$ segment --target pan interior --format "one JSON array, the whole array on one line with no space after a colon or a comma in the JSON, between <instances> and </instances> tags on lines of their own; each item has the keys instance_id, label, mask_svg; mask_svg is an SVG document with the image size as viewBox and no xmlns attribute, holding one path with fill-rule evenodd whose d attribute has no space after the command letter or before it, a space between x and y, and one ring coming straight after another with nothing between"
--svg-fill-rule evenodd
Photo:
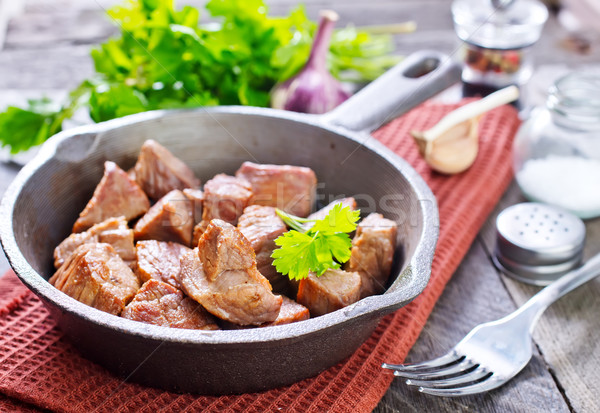
<instances>
[{"instance_id":1,"label":"pan interior","mask_svg":"<svg viewBox=\"0 0 600 413\"><path fill-rule=\"evenodd\" d=\"M111 160L126 170L134 165L141 145L147 139L153 139L164 145L192 168L203 183L219 172L233 174L244 160L263 163L301 165L313 168L318 178L318 203L325 204L336 198L354 195L363 215L373 212L379 212L398 223L398 248L390 284L406 268L422 235L423 223L420 201L410 183L399 169L384 157L359 142L367 136L359 135L358 141L314 124L287 118L265 116L260 114L245 114L191 111L170 113L165 116L132 123L96 134L81 134L67 138L58 143L56 154L41 166L25 183L15 203L13 219L15 238L22 254L32 267L47 280L53 274L52 257L54 247L69 234L74 221L91 196L102 175L104 161ZM393 285L394 289L411 281L403 280ZM405 277L416 276L407 270Z\"/></svg>"}]
</instances>

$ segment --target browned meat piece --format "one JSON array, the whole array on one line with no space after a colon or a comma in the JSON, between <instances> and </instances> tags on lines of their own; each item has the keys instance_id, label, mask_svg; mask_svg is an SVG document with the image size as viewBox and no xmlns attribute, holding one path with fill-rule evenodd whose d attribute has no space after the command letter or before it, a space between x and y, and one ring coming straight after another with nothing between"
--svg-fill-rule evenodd
<instances>
[{"instance_id":1,"label":"browned meat piece","mask_svg":"<svg viewBox=\"0 0 600 413\"><path fill-rule=\"evenodd\" d=\"M136 264L134 241L134 233L132 229L127 227L104 231L99 235L98 242L110 244L125 263L131 268L135 268Z\"/></svg>"},{"instance_id":2,"label":"browned meat piece","mask_svg":"<svg viewBox=\"0 0 600 413\"><path fill-rule=\"evenodd\" d=\"M294 215L305 217L309 214L315 201L317 180L313 170L305 167L282 165L257 164L245 161L235 175L245 179L251 184L253 195L252 204L276 207Z\"/></svg>"},{"instance_id":3,"label":"browned meat piece","mask_svg":"<svg viewBox=\"0 0 600 413\"><path fill-rule=\"evenodd\" d=\"M112 162L108 161L104 163L105 169L104 174L100 182L96 188L92 197L73 226L73 232L81 232L89 228L93 225L101 222L109 218L123 216L128 221L141 215L148 211L150 204L148 198L136 182L131 179L128 174Z\"/></svg>"},{"instance_id":4,"label":"browned meat piece","mask_svg":"<svg viewBox=\"0 0 600 413\"><path fill-rule=\"evenodd\" d=\"M285 296L282 296L283 299L279 314L275 321L261 325L262 326L269 326L287 324L295 322L309 319L310 315L308 308Z\"/></svg>"},{"instance_id":5,"label":"browned meat piece","mask_svg":"<svg viewBox=\"0 0 600 413\"><path fill-rule=\"evenodd\" d=\"M286 293L289 287L288 277L284 276L277 272L275 268L272 264L273 260L271 255L276 246L274 240L287 231L286 226L276 213L275 208L265 206L253 205L245 208L244 212L240 217L238 223L238 229L249 241L256 254L257 267L260 273L268 279L272 286L274 291L281 293Z\"/></svg>"},{"instance_id":6,"label":"browned meat piece","mask_svg":"<svg viewBox=\"0 0 600 413\"><path fill-rule=\"evenodd\" d=\"M151 279L143 284L129 304L124 309L121 316L128 319L156 325L178 328L190 329L213 330L219 329L213 316L208 313L202 306L188 297L184 297L182 292L170 285L157 280Z\"/></svg>"},{"instance_id":7,"label":"browned meat piece","mask_svg":"<svg viewBox=\"0 0 600 413\"><path fill-rule=\"evenodd\" d=\"M104 243L91 243L80 245L50 279L50 283L63 292L81 302L98 309L115 315L119 315L127 303L133 298L139 287L139 280L132 271L117 254L111 245Z\"/></svg>"},{"instance_id":8,"label":"browned meat piece","mask_svg":"<svg viewBox=\"0 0 600 413\"><path fill-rule=\"evenodd\" d=\"M198 224L202 219L202 212L204 196L202 190L198 189L193 189L187 188L183 190L184 195L192 202L193 210L194 224Z\"/></svg>"},{"instance_id":9,"label":"browned meat piece","mask_svg":"<svg viewBox=\"0 0 600 413\"><path fill-rule=\"evenodd\" d=\"M307 308L293 300L285 296L282 296L283 301L278 316L275 321L262 324L259 327L273 326L277 325L288 324L299 321L305 320L310 318L310 314ZM221 326L225 329L246 329L252 326L243 326L228 322L222 321Z\"/></svg>"},{"instance_id":10,"label":"browned meat piece","mask_svg":"<svg viewBox=\"0 0 600 413\"><path fill-rule=\"evenodd\" d=\"M251 187L249 183L243 179L223 174L219 174L205 183L204 188L203 214L202 220L194 229L193 245L197 245L198 240L212 219L220 219L233 225L237 225L238 219L250 202L252 195Z\"/></svg>"},{"instance_id":11,"label":"browned meat piece","mask_svg":"<svg viewBox=\"0 0 600 413\"><path fill-rule=\"evenodd\" d=\"M345 266L348 271L357 271L362 277L361 298L375 294L379 294L383 292L391 270L396 245L397 223L385 218L381 214L371 213L358 224L355 236L352 243L351 257Z\"/></svg>"},{"instance_id":12,"label":"browned meat piece","mask_svg":"<svg viewBox=\"0 0 600 413\"><path fill-rule=\"evenodd\" d=\"M160 280L177 288L181 288L179 283L180 261L181 256L191 249L181 244L170 242L163 242L154 240L138 241L136 247L137 264L136 273L142 283L152 279Z\"/></svg>"},{"instance_id":13,"label":"browned meat piece","mask_svg":"<svg viewBox=\"0 0 600 413\"><path fill-rule=\"evenodd\" d=\"M194 226L192 236L192 247L197 246L200 239L208 224L208 221L204 223L202 222Z\"/></svg>"},{"instance_id":14,"label":"browned meat piece","mask_svg":"<svg viewBox=\"0 0 600 413\"><path fill-rule=\"evenodd\" d=\"M248 240L233 226L221 220L216 219L211 222L201 238L197 249L184 255L181 259L180 281L184 292L197 301L212 314L224 320L243 325L258 325L275 320L278 316L283 297L273 295L269 281L258 272L254 253Z\"/></svg>"},{"instance_id":15,"label":"browned meat piece","mask_svg":"<svg viewBox=\"0 0 600 413\"><path fill-rule=\"evenodd\" d=\"M116 218L110 218L100 223L93 226L86 231L81 233L74 233L60 243L54 250L54 264L57 269L64 263L78 246L88 243L95 243L99 242L111 244L119 256L132 268L135 264L135 252L133 230L127 227L127 222L123 216Z\"/></svg>"},{"instance_id":16,"label":"browned meat piece","mask_svg":"<svg viewBox=\"0 0 600 413\"><path fill-rule=\"evenodd\" d=\"M221 220L216 219L211 221L207 229L200 240L198 247L198 256L202 264L207 277L209 281L214 281L223 273L227 271L232 271L241 270L245 271L256 266L255 254L249 242L237 228ZM264 277L260 277L256 280L261 283L266 287L270 289L270 284Z\"/></svg>"},{"instance_id":17,"label":"browned meat piece","mask_svg":"<svg viewBox=\"0 0 600 413\"><path fill-rule=\"evenodd\" d=\"M150 209L135 225L134 230L136 240L147 240L152 239L162 241L168 241L177 242L186 245L190 245L192 239L193 217L192 202L179 190L173 190L163 197L154 205Z\"/></svg>"},{"instance_id":18,"label":"browned meat piece","mask_svg":"<svg viewBox=\"0 0 600 413\"><path fill-rule=\"evenodd\" d=\"M350 207L351 210L356 210L356 200L352 197L346 197L348 198L339 199L332 202L326 206L308 216L308 219L319 220L325 218L327 215L333 208L336 204L341 203L343 207Z\"/></svg>"},{"instance_id":19,"label":"browned meat piece","mask_svg":"<svg viewBox=\"0 0 600 413\"><path fill-rule=\"evenodd\" d=\"M333 269L329 269L322 275L318 277L310 272L308 277L300 281L297 296L297 301L308 308L312 317L323 315L347 306L359 300L360 296L361 276L357 273Z\"/></svg>"},{"instance_id":20,"label":"browned meat piece","mask_svg":"<svg viewBox=\"0 0 600 413\"><path fill-rule=\"evenodd\" d=\"M195 188L200 187L200 182L195 176L193 172L185 163L175 156L168 150L154 140L146 140L142 146L140 152L135 168L135 174L136 180L149 197L156 200L161 198L174 189Z\"/></svg>"}]
</instances>

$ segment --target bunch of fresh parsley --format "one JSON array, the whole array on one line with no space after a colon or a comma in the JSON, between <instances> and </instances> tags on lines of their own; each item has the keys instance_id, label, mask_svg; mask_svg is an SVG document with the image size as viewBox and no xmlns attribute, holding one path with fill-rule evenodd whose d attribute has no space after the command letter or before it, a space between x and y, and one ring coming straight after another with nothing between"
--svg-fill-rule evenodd
<instances>
[{"instance_id":1,"label":"bunch of fresh parsley","mask_svg":"<svg viewBox=\"0 0 600 413\"><path fill-rule=\"evenodd\" d=\"M41 143L61 129L62 121L69 118L81 107L87 108L92 119L97 122L153 109L179 108L212 105L241 105L269 106L269 93L275 84L292 76L303 66L308 57L316 24L308 19L301 5L285 17L269 17L263 0L210 0L206 6L207 13L220 21L217 25L199 26L199 10L188 5L176 11L172 0L131 0L124 5L112 8L108 13L121 29L120 36L107 40L91 52L97 74L75 89L63 105L57 108L46 99L31 101L28 108L10 107L0 114L0 144L11 148L13 154ZM329 55L330 71L340 78L350 71L359 82L372 80L398 61L398 57L390 55L394 45L390 36L358 30L350 26L336 32L333 37Z\"/></svg>"},{"instance_id":2,"label":"bunch of fresh parsley","mask_svg":"<svg viewBox=\"0 0 600 413\"><path fill-rule=\"evenodd\" d=\"M356 230L356 224L360 217L360 210L353 211L348 207L342 207L342 203L337 203L329 212L326 217L320 220L312 220L296 217L279 210L277 212L284 222L292 229L278 237L274 242L279 248L274 250L271 256L274 258L273 264L279 272L294 280L300 280L308 276L309 272L314 272L317 276L321 275L327 270L331 268L337 269L350 258L352 244L348 234Z\"/></svg>"}]
</instances>

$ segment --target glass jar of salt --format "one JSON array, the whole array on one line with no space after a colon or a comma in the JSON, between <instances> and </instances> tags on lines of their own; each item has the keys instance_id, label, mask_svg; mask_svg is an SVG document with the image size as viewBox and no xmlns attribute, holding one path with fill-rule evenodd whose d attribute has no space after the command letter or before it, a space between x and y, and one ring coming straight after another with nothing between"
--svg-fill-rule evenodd
<instances>
[{"instance_id":1,"label":"glass jar of salt","mask_svg":"<svg viewBox=\"0 0 600 413\"><path fill-rule=\"evenodd\" d=\"M528 81L532 73L531 46L537 42L548 16L547 8L539 0L453 0L452 13L456 34L462 42L463 69L462 76L464 96L483 96L510 85L522 86Z\"/></svg>"},{"instance_id":2,"label":"glass jar of salt","mask_svg":"<svg viewBox=\"0 0 600 413\"><path fill-rule=\"evenodd\" d=\"M585 219L600 216L600 70L572 73L556 81L549 91L545 108L536 108L528 119L523 123L516 136L513 149L516 180L524 195L531 200L560 206Z\"/></svg>"}]
</instances>

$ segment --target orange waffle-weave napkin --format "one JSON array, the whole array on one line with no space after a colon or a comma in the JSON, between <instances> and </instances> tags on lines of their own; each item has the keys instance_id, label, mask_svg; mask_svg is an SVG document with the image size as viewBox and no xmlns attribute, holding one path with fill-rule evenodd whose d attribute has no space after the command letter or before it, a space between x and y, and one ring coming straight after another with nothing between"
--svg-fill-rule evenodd
<instances>
[{"instance_id":1,"label":"orange waffle-weave napkin","mask_svg":"<svg viewBox=\"0 0 600 413\"><path fill-rule=\"evenodd\" d=\"M416 340L445 285L459 264L485 220L511 180L511 143L519 123L516 112L512 107L502 107L487 114L482 120L480 152L474 164L467 172L453 176L444 176L432 172L420 157L408 130L426 130L457 105L424 104L377 131L374 136L415 167L432 189L438 200L440 216L440 236L433 264L431 280L423 293L408 305L383 319L373 334L351 357L317 376L286 387L258 393L235 396L211 397L172 393L131 383L126 383L81 356L57 328L40 301L21 284L12 272L0 278L0 411L35 411L39 408L65 412L131 412L228 411L364 412L373 410L393 379L391 372L379 368L383 361L401 362Z\"/></svg>"}]
</instances>

